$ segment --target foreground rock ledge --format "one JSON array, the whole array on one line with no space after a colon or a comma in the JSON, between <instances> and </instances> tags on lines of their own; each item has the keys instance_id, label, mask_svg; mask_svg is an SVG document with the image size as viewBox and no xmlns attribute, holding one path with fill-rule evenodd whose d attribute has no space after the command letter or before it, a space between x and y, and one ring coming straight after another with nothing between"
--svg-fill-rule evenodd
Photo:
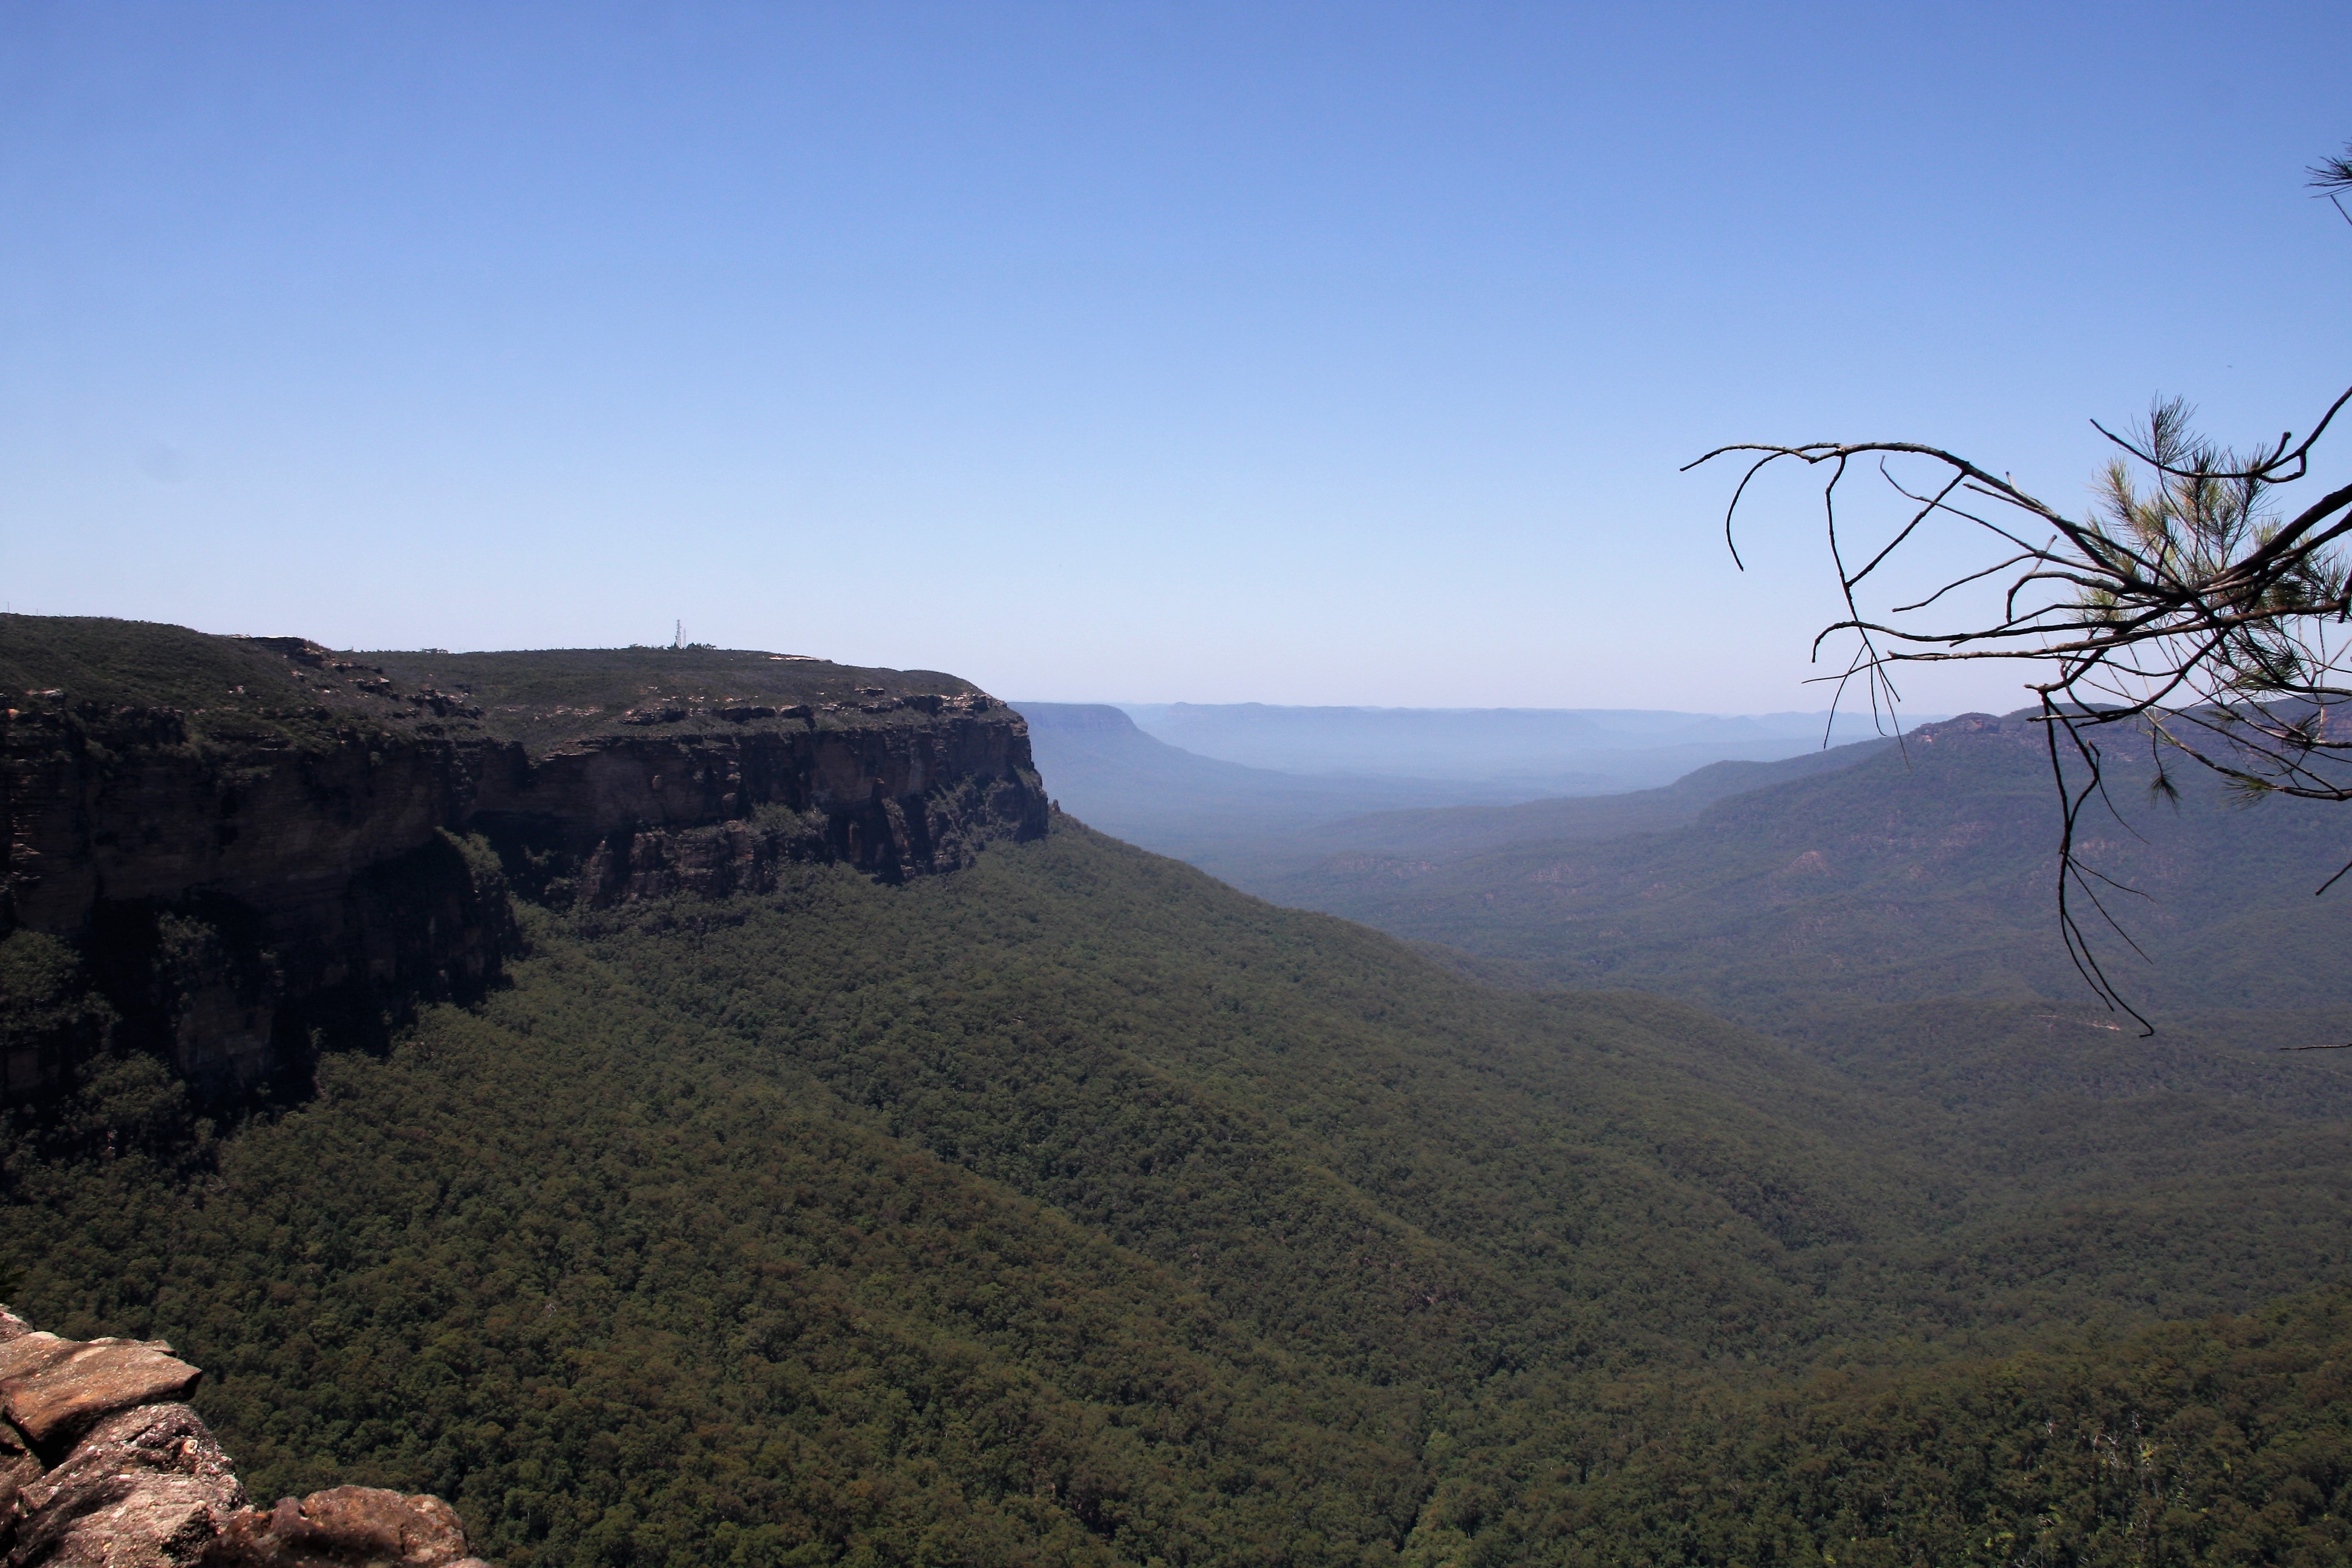
<instances>
[{"instance_id":1,"label":"foreground rock ledge","mask_svg":"<svg viewBox=\"0 0 2352 1568\"><path fill-rule=\"evenodd\" d=\"M0 1306L0 1568L489 1568L471 1556L455 1509L437 1497L341 1486L263 1510L252 1508L226 1453L184 1398L202 1374L162 1342L105 1339L79 1342L38 1331Z\"/></svg>"}]
</instances>

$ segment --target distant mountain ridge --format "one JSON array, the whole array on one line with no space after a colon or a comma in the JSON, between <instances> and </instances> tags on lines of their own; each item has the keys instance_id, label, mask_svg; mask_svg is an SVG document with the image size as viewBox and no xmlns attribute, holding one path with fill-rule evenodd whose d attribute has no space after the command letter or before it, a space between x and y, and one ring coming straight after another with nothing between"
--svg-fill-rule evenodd
<instances>
[{"instance_id":1,"label":"distant mountain ridge","mask_svg":"<svg viewBox=\"0 0 2352 1568\"><path fill-rule=\"evenodd\" d=\"M1335 775L1308 777L1206 757L1167 743L1139 728L1123 710L1108 705L1019 701L1013 706L1028 722L1031 745L1051 794L1066 809L1099 829L1157 852L1193 860L1241 839L1286 839L1322 824L1370 812L1519 799L1517 790L1464 781Z\"/></svg>"},{"instance_id":2,"label":"distant mountain ridge","mask_svg":"<svg viewBox=\"0 0 2352 1568\"><path fill-rule=\"evenodd\" d=\"M1514 964L1555 983L1661 989L1752 1020L1816 1006L1828 997L1877 1005L1947 996L2088 1003L2055 931L2056 807L2042 731L2025 716L1969 715L1916 730L1902 747L1872 747L1851 765L1727 795L1675 824L1611 837L1558 830L1602 803L1560 802L1499 814L1427 814L1346 824L1313 839L1335 849L1312 867L1239 863L1228 874L1247 890ZM2352 816L2336 807L2284 800L2242 810L2208 781L2187 780L2177 809L2150 799L2147 759L2121 747L2109 759L2109 794L2122 814L2095 806L2077 844L2088 863L2120 887L2110 902L2147 961L2084 910L2118 980L2150 1002L2242 1008L2326 1007L2352 1003L2335 954L2352 935L2352 900L2311 895L2352 852ZM1515 816L1534 831L1506 842L1494 830ZM1446 830L1462 815L1486 828L1487 837Z\"/></svg>"},{"instance_id":3,"label":"distant mountain ridge","mask_svg":"<svg viewBox=\"0 0 2352 1568\"><path fill-rule=\"evenodd\" d=\"M1262 768L1308 774L1386 774L1523 784L1529 797L1660 786L1698 767L1724 760L1766 761L1874 737L1880 731L1868 714L1790 713L1737 716L1640 710L1576 709L1446 709L1173 703L1120 705L1146 732L1198 754Z\"/></svg>"},{"instance_id":4,"label":"distant mountain ridge","mask_svg":"<svg viewBox=\"0 0 2352 1568\"><path fill-rule=\"evenodd\" d=\"M1381 853L1449 858L1524 841L1601 839L1668 829L1695 820L1715 802L1779 784L1851 767L1897 745L1894 738L1875 738L1771 761L1725 761L1706 764L1664 786L1616 793L1531 800L1502 805L1465 805L1372 813L1315 828L1297 837L1281 856L1260 850L1257 863L1266 867L1309 854Z\"/></svg>"},{"instance_id":5,"label":"distant mountain ridge","mask_svg":"<svg viewBox=\"0 0 2352 1568\"><path fill-rule=\"evenodd\" d=\"M1566 795L1506 782L1350 774L1301 775L1200 756L1149 734L1117 706L1024 702L1014 706L1029 721L1033 750L1058 803L1094 826L1156 852L1174 856L1249 888L1270 887L1268 878L1302 871L1326 856L1349 853L1451 856L1518 840L1549 837L1595 837L1667 827L1694 819L1713 800L1770 783L1853 764L1894 741L1876 738L1769 761L1723 761L1703 764L1667 786L1612 792L1609 775L1587 774L1547 782L1576 791Z\"/></svg>"}]
</instances>

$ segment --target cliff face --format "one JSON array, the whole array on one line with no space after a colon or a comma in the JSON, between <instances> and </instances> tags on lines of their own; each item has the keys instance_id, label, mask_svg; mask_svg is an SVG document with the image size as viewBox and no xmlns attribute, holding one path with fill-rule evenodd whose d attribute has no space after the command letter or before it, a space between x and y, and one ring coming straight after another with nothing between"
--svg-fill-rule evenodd
<instances>
[{"instance_id":1,"label":"cliff face","mask_svg":"<svg viewBox=\"0 0 2352 1568\"><path fill-rule=\"evenodd\" d=\"M26 702L0 722L0 803L7 826L0 924L69 941L131 1042L164 1047L187 1077L251 1085L290 1060L310 1030L383 997L458 994L490 975L513 927L491 862L443 830L464 822L465 779L455 750L440 738L354 733L319 746L286 745L278 735L192 738L184 715L172 710L77 704L68 697ZM69 1041L18 1041L0 1066L0 1088L11 1096L56 1086L75 1053Z\"/></svg>"},{"instance_id":2,"label":"cliff face","mask_svg":"<svg viewBox=\"0 0 2352 1568\"><path fill-rule=\"evenodd\" d=\"M105 1030L170 1056L191 1080L239 1089L302 1065L314 1030L376 1026L413 998L462 994L491 977L513 934L509 889L565 904L765 889L786 863L839 862L887 880L959 868L990 841L1042 834L1047 810L1021 721L1001 702L952 678L712 650L341 656L297 638L234 639L131 623L0 616L0 940L18 949L0 975L37 968L33 935L69 944L106 1005ZM43 996L15 997L18 1026L0 1027L0 1097L55 1089L91 1043L90 1017ZM45 1006L72 1026L24 1025Z\"/></svg>"},{"instance_id":3,"label":"cliff face","mask_svg":"<svg viewBox=\"0 0 2352 1568\"><path fill-rule=\"evenodd\" d=\"M482 756L467 821L497 842L552 856L571 872L570 895L600 903L691 890L714 896L770 886L775 867L788 861L840 861L887 880L962 868L991 839L1033 837L1044 830L1045 803L1029 758L1026 727L997 700L980 694L920 694L889 708L919 722L824 724L814 712L769 727L715 733L688 730L586 737L533 759L518 753Z\"/></svg>"}]
</instances>

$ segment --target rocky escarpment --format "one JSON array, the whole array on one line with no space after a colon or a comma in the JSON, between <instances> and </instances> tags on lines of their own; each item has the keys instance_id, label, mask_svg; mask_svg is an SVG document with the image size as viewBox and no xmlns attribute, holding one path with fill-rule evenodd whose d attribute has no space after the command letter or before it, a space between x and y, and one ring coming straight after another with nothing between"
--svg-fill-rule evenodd
<instances>
[{"instance_id":1,"label":"rocky escarpment","mask_svg":"<svg viewBox=\"0 0 2352 1568\"><path fill-rule=\"evenodd\" d=\"M887 881L961 868L990 841L1042 834L1047 811L1022 721L1001 702L954 678L714 649L583 650L492 655L341 655L298 638L229 638L137 623L5 616L0 630L0 1099L52 1092L105 1040L163 1051L193 1084L239 1090L303 1067L318 1038L381 1030L417 998L463 995L492 977L514 934L509 892L564 904L766 889L785 865L837 861Z\"/></svg>"},{"instance_id":2,"label":"rocky escarpment","mask_svg":"<svg viewBox=\"0 0 2352 1568\"><path fill-rule=\"evenodd\" d=\"M821 714L806 703L730 720L719 710L719 730L685 722L702 714L657 710L654 723L625 734L592 734L563 742L535 757L516 751L478 756L467 824L503 847L519 868L536 856L548 873L539 886L555 896L604 903L688 891L714 895L770 888L777 867L793 862L839 861L888 880L962 868L992 838L1033 837L1043 831L1045 801L1030 763L1025 725L993 698L969 692L864 700L846 715ZM862 721L899 714L898 722Z\"/></svg>"},{"instance_id":3,"label":"rocky escarpment","mask_svg":"<svg viewBox=\"0 0 2352 1568\"><path fill-rule=\"evenodd\" d=\"M253 1509L231 1463L201 1417L184 1401L202 1375L163 1342L110 1339L77 1342L41 1332L0 1306L0 1563L16 1568L488 1568L470 1554L456 1510L438 1498L358 1487L338 1488Z\"/></svg>"},{"instance_id":4,"label":"rocky escarpment","mask_svg":"<svg viewBox=\"0 0 2352 1568\"><path fill-rule=\"evenodd\" d=\"M5 876L0 876L0 932L44 933L70 945L107 1005L107 1028L166 1051L187 1077L253 1084L312 1030L373 1014L387 998L460 994L492 973L513 930L494 858L448 830L463 825L466 782L460 756L443 736L358 731L308 745L270 732L193 735L180 712L27 698L0 723L0 807L6 818ZM10 1095L55 1084L83 1041L54 1031L8 1034L0 1084Z\"/></svg>"}]
</instances>

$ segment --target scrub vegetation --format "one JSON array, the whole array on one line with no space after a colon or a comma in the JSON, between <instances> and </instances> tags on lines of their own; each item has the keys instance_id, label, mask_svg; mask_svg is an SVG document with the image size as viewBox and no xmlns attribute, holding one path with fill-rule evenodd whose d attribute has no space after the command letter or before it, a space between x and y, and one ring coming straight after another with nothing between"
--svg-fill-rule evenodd
<instances>
[{"instance_id":1,"label":"scrub vegetation","mask_svg":"<svg viewBox=\"0 0 2352 1568\"><path fill-rule=\"evenodd\" d=\"M971 870L893 887L810 867L768 895L523 914L529 951L480 1004L429 1008L384 1051L329 1051L308 1099L206 1120L149 1058L107 1063L68 1104L14 1120L0 1163L13 1299L59 1332L163 1335L210 1373L196 1399L259 1495L362 1481L451 1497L485 1554L506 1563L2185 1563L2340 1561L2352 1456L2344 1395L2348 1092L2339 1063L2200 1037L2158 1058L2037 1076L2001 1003L1880 1022L1973 1040L1943 1080L1890 1076L1652 995L1497 990L1360 926L1267 905L1062 818L1043 842L991 847ZM50 1009L75 1005L59 950L46 946L9 970Z\"/></svg>"}]
</instances>

